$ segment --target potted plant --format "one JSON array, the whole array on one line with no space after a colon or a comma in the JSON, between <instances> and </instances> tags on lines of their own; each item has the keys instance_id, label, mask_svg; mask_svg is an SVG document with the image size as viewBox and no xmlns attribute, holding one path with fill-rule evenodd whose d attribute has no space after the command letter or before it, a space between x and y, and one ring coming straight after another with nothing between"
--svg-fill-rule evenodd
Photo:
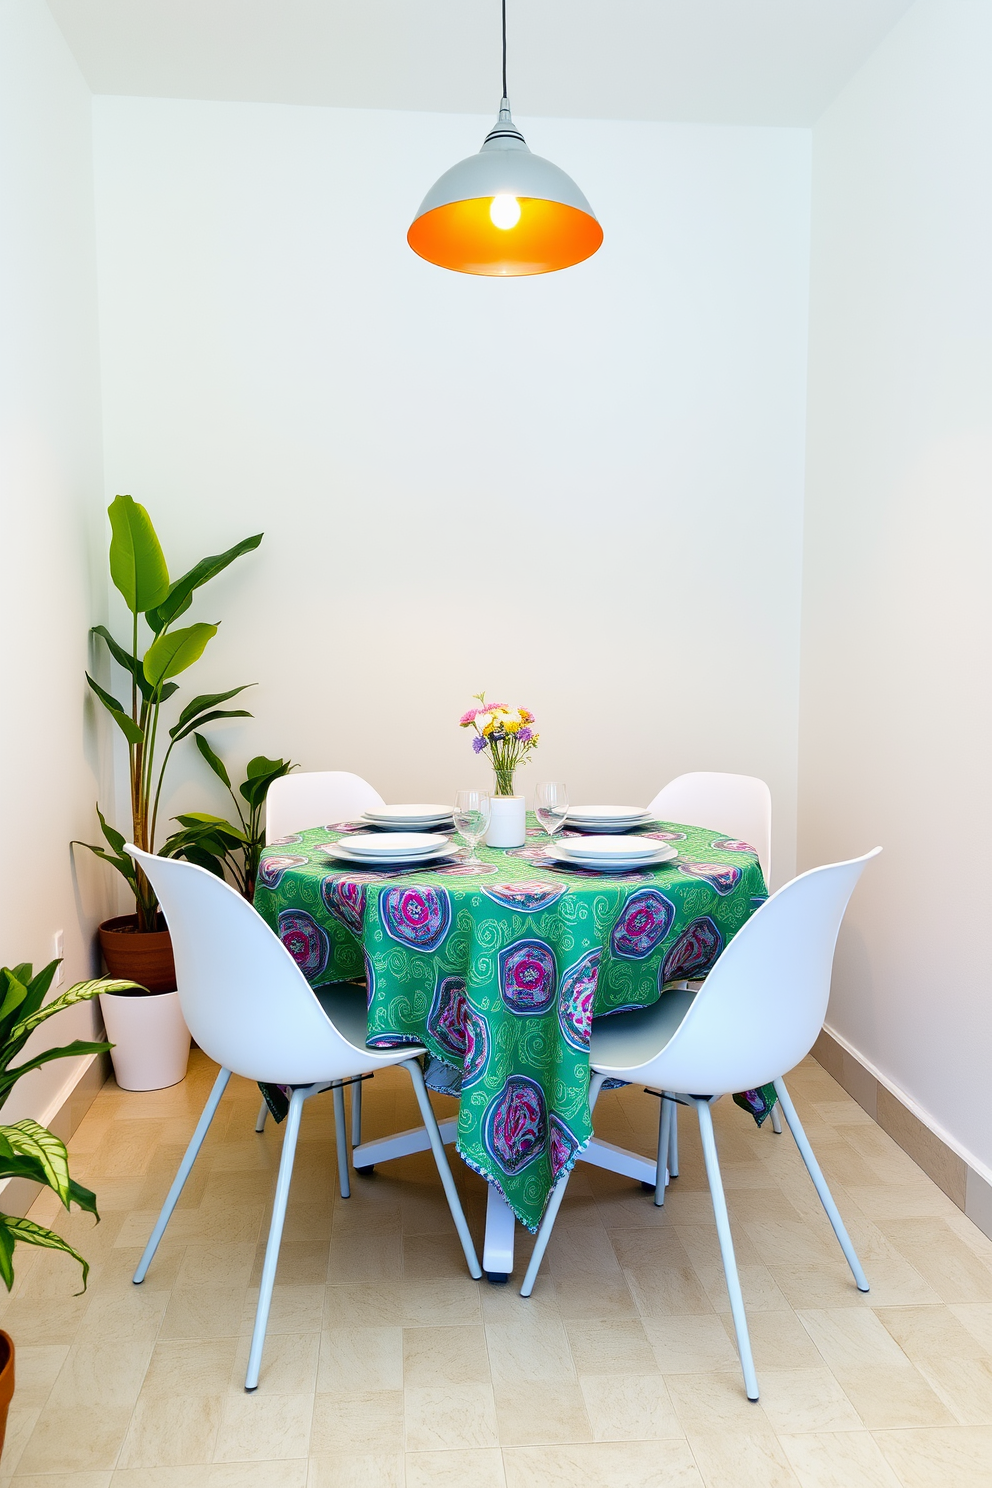
<instances>
[{"instance_id":1,"label":"potted plant","mask_svg":"<svg viewBox=\"0 0 992 1488\"><path fill-rule=\"evenodd\" d=\"M0 1107L5 1103L18 1078L54 1059L104 1052L111 1047L108 1043L76 1040L67 1045L49 1048L11 1069L11 1061L19 1055L35 1027L66 1008L110 989L122 990L129 984L103 979L78 983L43 1007L42 1003L59 963L56 959L34 977L31 964L0 968ZM54 1191L67 1211L73 1202L99 1220L94 1194L70 1178L67 1150L59 1138L35 1121L27 1118L0 1127L0 1179L26 1178ZM89 1267L84 1258L57 1233L23 1217L0 1213L0 1274L9 1292L14 1281L13 1256L17 1242L63 1251L80 1262L85 1291ZM14 1343L7 1333L0 1330L0 1449L2 1453L8 1411L14 1388Z\"/></svg>"},{"instance_id":2,"label":"potted plant","mask_svg":"<svg viewBox=\"0 0 992 1488\"><path fill-rule=\"evenodd\" d=\"M476 754L487 753L494 775L494 791L491 802L491 817L486 839L488 846L498 848L521 847L526 840L526 818L525 797L514 794L514 774L538 745L539 735L533 730L534 716L527 708L511 708L504 704L486 704L484 693L474 695L480 706L465 713L459 721L461 727L474 729L472 747Z\"/></svg>"},{"instance_id":3,"label":"potted plant","mask_svg":"<svg viewBox=\"0 0 992 1488\"><path fill-rule=\"evenodd\" d=\"M195 591L262 541L262 533L246 538L222 554L204 558L180 578L172 582L161 545L147 511L128 495L118 495L108 509L112 532L109 556L110 574L132 617L128 645L121 645L102 624L93 630L130 678L130 706L123 704L87 673L88 684L128 740L131 840L140 848L154 853L163 783L174 748L199 726L221 718L251 716L247 709L222 707L250 684L192 698L168 729L161 709L179 690L174 679L197 661L219 626L202 622L176 628L174 623L190 609ZM115 1076L124 1089L152 1089L175 1083L185 1075L189 1043L176 992L171 943L151 885L132 858L124 852L125 835L111 826L97 807L106 847L82 843L121 872L135 898L135 913L109 919L99 927L100 944L109 973L141 985L133 996L102 996L101 1003L114 1050ZM151 636L141 647L140 617Z\"/></svg>"},{"instance_id":4,"label":"potted plant","mask_svg":"<svg viewBox=\"0 0 992 1488\"><path fill-rule=\"evenodd\" d=\"M202 734L194 733L196 745L212 771L225 785L235 805L239 825L206 813L188 813L177 817L181 830L168 839L162 850L165 855L182 857L225 878L225 865L239 891L249 902L253 900L260 856L264 843L263 807L271 783L298 767L285 760L271 760L261 754L248 762L245 779L235 793L226 767ZM246 804L247 812L243 811L239 795Z\"/></svg>"}]
</instances>

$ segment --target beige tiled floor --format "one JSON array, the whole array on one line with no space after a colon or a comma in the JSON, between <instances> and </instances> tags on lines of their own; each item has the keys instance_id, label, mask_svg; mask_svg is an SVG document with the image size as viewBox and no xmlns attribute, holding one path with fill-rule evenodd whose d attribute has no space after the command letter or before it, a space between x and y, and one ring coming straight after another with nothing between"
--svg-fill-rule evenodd
<instances>
[{"instance_id":1,"label":"beige tiled floor","mask_svg":"<svg viewBox=\"0 0 992 1488\"><path fill-rule=\"evenodd\" d=\"M58 1255L19 1249L16 1286L1 1319L17 1341L17 1382L0 1482L47 1488L525 1488L733 1488L977 1488L992 1484L992 1245L811 1059L791 1076L791 1089L873 1284L867 1298L857 1293L789 1136L776 1137L725 1100L715 1115L762 1393L757 1406L744 1398L696 1134L682 1114L682 1171L662 1212L631 1182L580 1165L533 1298L468 1279L428 1157L407 1158L355 1183L350 1201L337 1199L329 1099L317 1098L306 1111L260 1389L249 1397L241 1388L281 1131L255 1136L256 1089L234 1080L156 1261L140 1290L129 1279L213 1077L212 1066L196 1053L186 1083L165 1092L132 1095L106 1086L72 1142L75 1175L98 1191L102 1224L77 1214L60 1226L94 1263L89 1293L74 1298L79 1273ZM649 1153L655 1136L656 1102L636 1088L603 1097L597 1115L600 1135ZM365 1093L369 1136L417 1123L403 1072L378 1076ZM456 1161L472 1229L481 1241L485 1186ZM41 1200L35 1212L55 1220L53 1205ZM521 1238L518 1277L531 1242Z\"/></svg>"}]
</instances>

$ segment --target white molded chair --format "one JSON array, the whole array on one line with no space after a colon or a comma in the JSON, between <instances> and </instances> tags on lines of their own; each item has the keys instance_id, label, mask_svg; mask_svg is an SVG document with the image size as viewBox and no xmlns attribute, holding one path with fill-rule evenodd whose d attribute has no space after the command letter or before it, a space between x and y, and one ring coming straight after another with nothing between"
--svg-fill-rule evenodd
<instances>
[{"instance_id":1,"label":"white molded chair","mask_svg":"<svg viewBox=\"0 0 992 1488\"><path fill-rule=\"evenodd\" d=\"M763 904L734 936L699 990L673 989L650 1008L594 1019L591 1044L590 1108L609 1077L650 1085L696 1110L747 1397L757 1401L758 1389L713 1130L711 1103L722 1095L773 1082L789 1126L860 1291L868 1291L867 1280L781 1077L809 1053L821 1028L828 1001L835 944L847 903L867 863L882 850L877 848L860 858L814 869L791 881ZM567 1184L565 1173L551 1195L521 1292L530 1296ZM668 1131L664 1122L660 1133L656 1177L656 1203L663 1204Z\"/></svg>"},{"instance_id":2,"label":"white molded chair","mask_svg":"<svg viewBox=\"0 0 992 1488\"><path fill-rule=\"evenodd\" d=\"M266 796L266 843L314 827L354 818L367 809L384 805L383 799L373 786L357 775L346 771L317 771L285 775L273 782Z\"/></svg>"},{"instance_id":3,"label":"white molded chair","mask_svg":"<svg viewBox=\"0 0 992 1488\"><path fill-rule=\"evenodd\" d=\"M318 825L322 826L355 817L366 809L384 805L383 798L367 781L348 771L318 771L286 775L273 782L266 796L266 843ZM352 1124L351 1139L353 1148L361 1144L362 1083L356 1081L352 1087L351 1110ZM256 1132L263 1132L269 1109L263 1099L256 1123Z\"/></svg>"},{"instance_id":4,"label":"white molded chair","mask_svg":"<svg viewBox=\"0 0 992 1488\"><path fill-rule=\"evenodd\" d=\"M771 856L771 796L767 784L757 777L719 772L691 772L677 777L668 783L651 802L648 809L659 819L705 827L711 827L728 837L749 843L756 851L766 884L770 882Z\"/></svg>"},{"instance_id":5,"label":"white molded chair","mask_svg":"<svg viewBox=\"0 0 992 1488\"><path fill-rule=\"evenodd\" d=\"M129 843L125 850L140 864L158 895L171 932L182 1012L196 1042L221 1068L133 1278L138 1285L145 1276L233 1071L248 1079L292 1087L245 1385L246 1390L256 1389L304 1101L316 1093L333 1087L342 1195L348 1195L348 1167L342 1083L368 1071L401 1064L410 1074L439 1174L471 1275L478 1280L482 1273L429 1100L419 1059L426 1050L411 1044L390 1051L367 1048L365 990L341 983L313 991L286 949L245 898L213 874L189 863L147 854Z\"/></svg>"},{"instance_id":6,"label":"white molded chair","mask_svg":"<svg viewBox=\"0 0 992 1488\"><path fill-rule=\"evenodd\" d=\"M755 849L766 884L770 887L771 851L771 795L767 784L758 777L722 772L689 772L670 781L650 803L649 808L658 819L716 829L731 838L748 843ZM678 1176L678 1134L677 1107L663 1101L659 1116L660 1122L668 1124L670 1131L669 1171L673 1177ZM776 1134L782 1134L781 1121L777 1105L771 1111L771 1127Z\"/></svg>"}]
</instances>

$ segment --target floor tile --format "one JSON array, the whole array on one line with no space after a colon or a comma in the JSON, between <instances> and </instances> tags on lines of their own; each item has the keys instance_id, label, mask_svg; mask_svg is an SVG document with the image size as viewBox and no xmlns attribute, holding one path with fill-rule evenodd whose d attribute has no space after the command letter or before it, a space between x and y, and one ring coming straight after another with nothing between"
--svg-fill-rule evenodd
<instances>
[{"instance_id":1,"label":"floor tile","mask_svg":"<svg viewBox=\"0 0 992 1488\"><path fill-rule=\"evenodd\" d=\"M902 1364L855 1367L834 1370L836 1377L866 1426L873 1430L896 1429L907 1426L924 1424L938 1426L953 1423L954 1417L918 1370L908 1360Z\"/></svg>"},{"instance_id":2,"label":"floor tile","mask_svg":"<svg viewBox=\"0 0 992 1488\"><path fill-rule=\"evenodd\" d=\"M485 1329L480 1325L450 1326L403 1329L404 1381L406 1385L425 1387L476 1382L488 1382L490 1375Z\"/></svg>"},{"instance_id":3,"label":"floor tile","mask_svg":"<svg viewBox=\"0 0 992 1488\"><path fill-rule=\"evenodd\" d=\"M700 1477L686 1442L677 1438L660 1442L601 1443L570 1446L505 1448L503 1454L506 1473L506 1488L615 1488L701 1488Z\"/></svg>"},{"instance_id":4,"label":"floor tile","mask_svg":"<svg viewBox=\"0 0 992 1488\"><path fill-rule=\"evenodd\" d=\"M765 1488L798 1488L798 1481L780 1442L771 1430L745 1432L734 1428L717 1433L711 1432L689 1435L689 1444L706 1488L728 1488L729 1484L760 1483Z\"/></svg>"},{"instance_id":5,"label":"floor tile","mask_svg":"<svg viewBox=\"0 0 992 1488\"><path fill-rule=\"evenodd\" d=\"M579 1383L594 1441L639 1441L678 1437L684 1433L665 1380L655 1375L580 1375Z\"/></svg>"},{"instance_id":6,"label":"floor tile","mask_svg":"<svg viewBox=\"0 0 992 1488\"><path fill-rule=\"evenodd\" d=\"M882 1454L874 1438L866 1430L806 1434L788 1434L781 1437L783 1449L802 1488L904 1488Z\"/></svg>"},{"instance_id":7,"label":"floor tile","mask_svg":"<svg viewBox=\"0 0 992 1488\"><path fill-rule=\"evenodd\" d=\"M581 1385L575 1380L552 1381L531 1381L517 1383L506 1383L495 1386L495 1398L500 1444L506 1446L550 1444L560 1442L584 1442L596 1439Z\"/></svg>"},{"instance_id":8,"label":"floor tile","mask_svg":"<svg viewBox=\"0 0 992 1488\"><path fill-rule=\"evenodd\" d=\"M431 1451L449 1449L473 1449L497 1447L500 1439L492 1385L478 1383L427 1388L407 1387L404 1394L406 1449L410 1451Z\"/></svg>"},{"instance_id":9,"label":"floor tile","mask_svg":"<svg viewBox=\"0 0 992 1488\"><path fill-rule=\"evenodd\" d=\"M405 1462L406 1488L470 1488L506 1488L502 1454L498 1448L472 1450L407 1453Z\"/></svg>"},{"instance_id":10,"label":"floor tile","mask_svg":"<svg viewBox=\"0 0 992 1488\"><path fill-rule=\"evenodd\" d=\"M640 1320L612 1320L607 1323L572 1319L564 1324L575 1367L579 1375L625 1374L653 1374L659 1372L658 1362Z\"/></svg>"},{"instance_id":11,"label":"floor tile","mask_svg":"<svg viewBox=\"0 0 992 1488\"><path fill-rule=\"evenodd\" d=\"M905 1488L987 1488L992 1478L992 1427L958 1427L929 1431L915 1430L880 1432L876 1437L879 1447Z\"/></svg>"},{"instance_id":12,"label":"floor tile","mask_svg":"<svg viewBox=\"0 0 992 1488\"><path fill-rule=\"evenodd\" d=\"M338 1392L316 1395L314 1399L310 1451L317 1455L338 1451L349 1453L381 1452L394 1453L404 1450L404 1408L403 1391L376 1391Z\"/></svg>"}]
</instances>

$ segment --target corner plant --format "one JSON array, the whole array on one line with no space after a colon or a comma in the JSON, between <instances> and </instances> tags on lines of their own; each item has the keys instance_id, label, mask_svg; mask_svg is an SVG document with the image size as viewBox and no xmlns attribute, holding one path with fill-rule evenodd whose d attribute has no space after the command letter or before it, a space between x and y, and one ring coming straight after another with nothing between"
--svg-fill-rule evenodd
<instances>
[{"instance_id":1,"label":"corner plant","mask_svg":"<svg viewBox=\"0 0 992 1488\"><path fill-rule=\"evenodd\" d=\"M13 1068L9 1067L37 1026L66 1008L104 992L121 991L134 987L136 983L105 978L77 983L45 1006L41 1006L60 961L54 960L35 976L29 963L0 968L0 1107L5 1103L18 1078L54 1059L104 1052L113 1047L109 1043L76 1040L66 1045L47 1049ZM94 1193L70 1178L66 1147L59 1138L35 1121L26 1118L8 1125L0 1125L0 1178L26 1178L53 1190L68 1212L72 1201L99 1220ZM66 1252L81 1264L84 1292L90 1266L64 1238L26 1218L0 1213L0 1274L9 1292L14 1280L13 1253L17 1241Z\"/></svg>"},{"instance_id":2,"label":"corner plant","mask_svg":"<svg viewBox=\"0 0 992 1488\"><path fill-rule=\"evenodd\" d=\"M225 819L203 813L189 813L176 817L182 830L169 838L163 848L165 855L182 857L224 878L226 865L239 891L249 902L253 899L261 851L264 845L263 806L271 783L298 767L286 760L273 760L261 755L250 760L246 768L246 778L235 793L226 767L202 734L194 733L197 747L211 769L226 787L234 803L240 825L236 826ZM239 795L247 805L247 815L242 809Z\"/></svg>"},{"instance_id":3,"label":"corner plant","mask_svg":"<svg viewBox=\"0 0 992 1488\"><path fill-rule=\"evenodd\" d=\"M481 706L465 713L459 721L459 727L475 729L472 746L476 754L487 751L495 776L496 796L512 796L514 792L513 776L516 768L526 762L531 752L537 747L540 737L530 726L535 722L534 715L526 708L510 708L504 704L486 704L484 692L474 696Z\"/></svg>"},{"instance_id":4,"label":"corner plant","mask_svg":"<svg viewBox=\"0 0 992 1488\"><path fill-rule=\"evenodd\" d=\"M131 694L129 710L86 673L88 684L124 734L128 742L132 841L145 851L154 852L159 804L166 770L174 747L196 728L220 718L252 716L247 710L220 708L251 684L192 698L168 732L169 742L156 771L161 706L179 690L172 680L198 660L219 626L201 622L173 630L173 623L191 607L194 592L241 555L258 547L262 533L246 538L221 554L204 558L180 578L172 582L157 534L145 508L126 495L118 495L108 509L112 531L109 558L111 579L124 599L132 618L129 646L120 645L103 625L94 628L116 662L131 676ZM151 885L136 863L123 851L126 837L109 825L98 807L101 828L111 851L91 844L82 844L116 868L127 881L135 897L139 932L156 929L157 900ZM143 617L152 638L144 653L139 655L139 615Z\"/></svg>"}]
</instances>

